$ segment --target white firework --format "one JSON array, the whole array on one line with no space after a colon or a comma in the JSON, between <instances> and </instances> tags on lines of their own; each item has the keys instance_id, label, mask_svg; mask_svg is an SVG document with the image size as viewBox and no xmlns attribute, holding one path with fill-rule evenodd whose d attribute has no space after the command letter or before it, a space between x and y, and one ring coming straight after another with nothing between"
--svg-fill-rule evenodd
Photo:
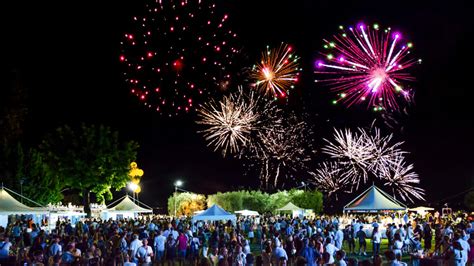
<instances>
[{"instance_id":1,"label":"white firework","mask_svg":"<svg viewBox=\"0 0 474 266\"><path fill-rule=\"evenodd\" d=\"M313 182L319 190L328 194L329 198L334 193L337 201L337 192L346 188L349 187L349 180L344 177L343 170L339 164L335 162L324 162L318 165L316 172L309 172L313 177Z\"/></svg>"},{"instance_id":2,"label":"white firework","mask_svg":"<svg viewBox=\"0 0 474 266\"><path fill-rule=\"evenodd\" d=\"M380 130L375 128L371 131L360 128L355 133L347 129L343 131L335 129L334 138L333 142L326 139L327 145L321 150L332 158L337 160L344 169L344 177L350 180L357 189L361 182L366 184L369 173L376 175L386 166L394 164L396 158L406 153L399 148L404 142L392 142L393 135L382 136Z\"/></svg>"},{"instance_id":3,"label":"white firework","mask_svg":"<svg viewBox=\"0 0 474 266\"><path fill-rule=\"evenodd\" d=\"M255 168L259 170L259 175L262 187L267 189L284 187L286 181L292 179L297 174L307 171L306 163L311 160L311 156L315 151L313 148L313 128L306 123L304 119L301 118L292 112L286 113L280 109L275 107L274 102L267 105L262 113L262 121L256 135L252 138L251 143L243 152L242 156L246 158L250 170Z\"/></svg>"},{"instance_id":4,"label":"white firework","mask_svg":"<svg viewBox=\"0 0 474 266\"><path fill-rule=\"evenodd\" d=\"M393 134L385 136L381 135L380 129L374 128L372 132L360 129L359 130L362 134L366 142L370 144L370 163L366 169L376 175L387 165L393 165L396 161L398 157L402 156L408 152L406 152L401 150L400 147L404 142L392 142Z\"/></svg>"},{"instance_id":5,"label":"white firework","mask_svg":"<svg viewBox=\"0 0 474 266\"><path fill-rule=\"evenodd\" d=\"M224 97L221 101L211 101L203 105L197 110L199 119L195 122L209 127L202 132L209 146L213 146L215 151L220 149L224 157L229 153L237 153L241 148L249 143L250 139L250 135L252 131L257 130L260 117L260 113L257 109L259 98L251 91L247 96L244 92L240 86L238 91L229 95Z\"/></svg>"},{"instance_id":6,"label":"white firework","mask_svg":"<svg viewBox=\"0 0 474 266\"><path fill-rule=\"evenodd\" d=\"M365 183L367 181L368 175L367 169L368 169L371 163L371 157L372 143L367 141L367 139L363 132L351 132L348 128L345 131L334 129L334 142L324 139L328 145L322 148L323 153L330 155L330 157L339 161L342 167L346 169L344 177L349 179L358 186L361 180Z\"/></svg>"},{"instance_id":7,"label":"white firework","mask_svg":"<svg viewBox=\"0 0 474 266\"><path fill-rule=\"evenodd\" d=\"M420 182L420 180L417 173L413 171L413 164L407 164L403 156L398 156L394 162L380 169L380 177L385 181L384 185L390 187L392 190L393 196L399 195L403 200L409 200L414 203L412 196L413 197L420 200L424 200L424 196L425 194L423 189L417 186Z\"/></svg>"}]
</instances>

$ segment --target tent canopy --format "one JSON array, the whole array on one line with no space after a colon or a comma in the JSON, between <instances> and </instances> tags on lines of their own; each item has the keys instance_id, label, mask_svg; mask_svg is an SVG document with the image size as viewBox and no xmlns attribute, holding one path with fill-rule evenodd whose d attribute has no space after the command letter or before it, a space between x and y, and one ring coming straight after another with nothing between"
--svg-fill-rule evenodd
<instances>
[{"instance_id":1,"label":"tent canopy","mask_svg":"<svg viewBox=\"0 0 474 266\"><path fill-rule=\"evenodd\" d=\"M259 213L256 211L248 210L247 209L243 210L235 211L235 213L245 216L259 216Z\"/></svg>"},{"instance_id":2,"label":"tent canopy","mask_svg":"<svg viewBox=\"0 0 474 266\"><path fill-rule=\"evenodd\" d=\"M236 220L236 216L226 211L216 204L215 204L209 208L201 213L193 216L192 221L194 222L200 220L207 220L211 221L222 220L232 220L234 223Z\"/></svg>"},{"instance_id":3,"label":"tent canopy","mask_svg":"<svg viewBox=\"0 0 474 266\"><path fill-rule=\"evenodd\" d=\"M3 186L2 186L0 190L0 214L9 214L7 215L14 214L44 214L49 212L44 208L39 207L41 208L36 207L36 208L29 207L20 202L11 196Z\"/></svg>"},{"instance_id":4,"label":"tent canopy","mask_svg":"<svg viewBox=\"0 0 474 266\"><path fill-rule=\"evenodd\" d=\"M407 209L405 205L398 201L374 185L369 188L344 207L344 211L361 212L373 212L384 211L405 210Z\"/></svg>"},{"instance_id":5,"label":"tent canopy","mask_svg":"<svg viewBox=\"0 0 474 266\"><path fill-rule=\"evenodd\" d=\"M118 204L111 208L109 207L110 205L108 207L105 211L109 212L126 213L153 213L152 209L149 209L141 207L132 201L128 195L125 195L121 201ZM137 199L136 202L140 203Z\"/></svg>"},{"instance_id":6,"label":"tent canopy","mask_svg":"<svg viewBox=\"0 0 474 266\"><path fill-rule=\"evenodd\" d=\"M280 211L299 211L303 210L303 209L297 206L290 202L289 203L284 206L284 207L277 209L275 210Z\"/></svg>"},{"instance_id":7,"label":"tent canopy","mask_svg":"<svg viewBox=\"0 0 474 266\"><path fill-rule=\"evenodd\" d=\"M422 206L418 206L420 207L412 208L407 209L410 211L418 212L422 212L433 211L434 209L434 208Z\"/></svg>"}]
</instances>

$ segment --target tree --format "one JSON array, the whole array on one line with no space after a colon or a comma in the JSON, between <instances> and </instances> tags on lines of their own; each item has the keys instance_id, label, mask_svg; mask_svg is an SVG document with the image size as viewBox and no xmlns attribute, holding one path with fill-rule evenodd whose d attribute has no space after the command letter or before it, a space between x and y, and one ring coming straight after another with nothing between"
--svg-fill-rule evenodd
<instances>
[{"instance_id":1,"label":"tree","mask_svg":"<svg viewBox=\"0 0 474 266\"><path fill-rule=\"evenodd\" d=\"M22 156L17 154L19 143L23 134L24 124L28 113L28 109L26 104L27 92L22 83L19 71L10 71L11 76L7 78L9 84L3 84L3 87L7 88L0 90L0 177L5 178L6 179L1 181L11 188L15 188L18 184L14 178L16 176L14 171L18 163L18 156Z\"/></svg>"},{"instance_id":2,"label":"tree","mask_svg":"<svg viewBox=\"0 0 474 266\"><path fill-rule=\"evenodd\" d=\"M294 193L291 198L293 203L299 207L301 208L314 210L313 211L316 213L320 213L322 211L323 207L323 194L320 192L316 190L312 191L304 191L300 190L299 189L300 193Z\"/></svg>"},{"instance_id":3,"label":"tree","mask_svg":"<svg viewBox=\"0 0 474 266\"><path fill-rule=\"evenodd\" d=\"M474 210L474 191L471 191L467 193L464 199L465 206L470 210Z\"/></svg>"},{"instance_id":4,"label":"tree","mask_svg":"<svg viewBox=\"0 0 474 266\"><path fill-rule=\"evenodd\" d=\"M138 147L137 143L133 141L129 141L124 143L119 143L118 131L113 131L108 127L102 125L98 126L82 124L78 129L74 129L66 125L58 128L41 142L40 149L44 161L53 176L60 177L64 187L79 190L82 197L85 211L90 215L90 192L94 193L98 202L102 203L107 199L112 199L111 189L119 190L125 186L129 180L128 172L130 163L135 160Z\"/></svg>"},{"instance_id":5,"label":"tree","mask_svg":"<svg viewBox=\"0 0 474 266\"><path fill-rule=\"evenodd\" d=\"M24 164L19 164L19 170L17 170L17 179L23 181L23 195L41 204L46 205L49 203L59 203L63 198L62 191L64 188L64 182L61 181L59 176L51 171L48 165L44 162L43 155L35 149L31 149L26 156Z\"/></svg>"},{"instance_id":6,"label":"tree","mask_svg":"<svg viewBox=\"0 0 474 266\"><path fill-rule=\"evenodd\" d=\"M259 191L248 191L250 192L246 192L243 198L243 202L242 204L244 209L254 210L262 214L269 211L273 210L269 209L270 205L270 195L267 193Z\"/></svg>"}]
</instances>

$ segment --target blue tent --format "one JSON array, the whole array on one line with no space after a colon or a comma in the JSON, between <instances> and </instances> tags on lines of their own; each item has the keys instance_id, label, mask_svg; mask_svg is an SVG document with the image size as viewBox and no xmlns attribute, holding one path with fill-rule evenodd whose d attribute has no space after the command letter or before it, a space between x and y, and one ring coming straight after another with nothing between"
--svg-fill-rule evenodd
<instances>
[{"instance_id":1,"label":"blue tent","mask_svg":"<svg viewBox=\"0 0 474 266\"><path fill-rule=\"evenodd\" d=\"M371 212L392 211L405 210L408 208L406 206L389 195L374 185L373 185L345 206L344 209L345 212Z\"/></svg>"},{"instance_id":2,"label":"blue tent","mask_svg":"<svg viewBox=\"0 0 474 266\"><path fill-rule=\"evenodd\" d=\"M203 212L193 216L192 221L195 222L200 220L204 221L229 220L230 220L235 223L236 220L236 216L226 211L217 205L215 204Z\"/></svg>"}]
</instances>

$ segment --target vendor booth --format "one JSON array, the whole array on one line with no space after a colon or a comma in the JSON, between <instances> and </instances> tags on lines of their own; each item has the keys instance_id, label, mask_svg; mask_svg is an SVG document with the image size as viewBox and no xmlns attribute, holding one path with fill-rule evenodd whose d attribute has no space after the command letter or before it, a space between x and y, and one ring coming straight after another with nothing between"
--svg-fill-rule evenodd
<instances>
[{"instance_id":1,"label":"vendor booth","mask_svg":"<svg viewBox=\"0 0 474 266\"><path fill-rule=\"evenodd\" d=\"M194 222L199 221L226 221L231 220L235 225L236 221L236 216L226 211L222 208L215 204L206 210L199 214L197 214L192 217L192 221Z\"/></svg>"},{"instance_id":2,"label":"vendor booth","mask_svg":"<svg viewBox=\"0 0 474 266\"><path fill-rule=\"evenodd\" d=\"M40 223L43 217L49 213L45 208L40 205L36 203L38 206L41 206L35 208L27 206L17 200L10 195L10 193L14 194L30 202L35 202L27 198L22 196L11 190L10 190L2 185L0 189L0 226L5 227L8 225L8 222L13 222L22 218L31 218L36 223Z\"/></svg>"},{"instance_id":3,"label":"vendor booth","mask_svg":"<svg viewBox=\"0 0 474 266\"><path fill-rule=\"evenodd\" d=\"M139 214L146 213L153 213L152 208L146 205L135 199L133 201L127 194L121 198L107 206L107 208L102 211L102 218L107 220L108 219L118 220L123 219L136 218ZM109 207L118 201L121 201L113 207ZM138 204L145 206L143 207L139 206Z\"/></svg>"}]
</instances>

